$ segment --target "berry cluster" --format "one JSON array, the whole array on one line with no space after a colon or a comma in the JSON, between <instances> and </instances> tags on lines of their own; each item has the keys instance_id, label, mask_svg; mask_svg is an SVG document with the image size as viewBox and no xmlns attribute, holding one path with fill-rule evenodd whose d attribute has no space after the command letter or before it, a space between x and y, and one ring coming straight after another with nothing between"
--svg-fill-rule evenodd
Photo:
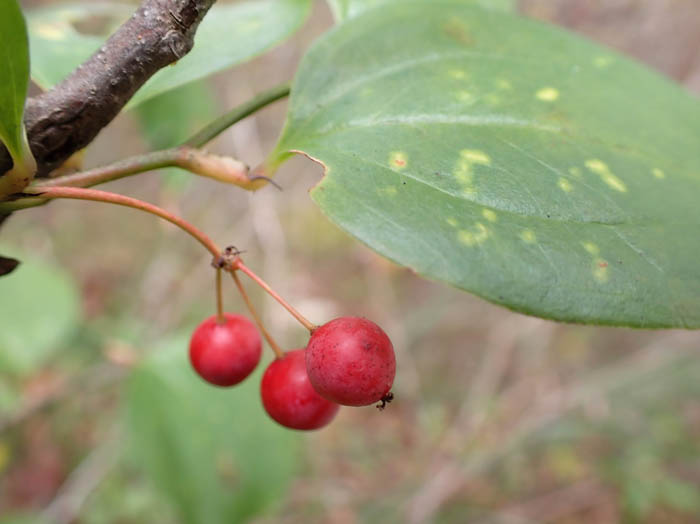
<instances>
[{"instance_id":1,"label":"berry cluster","mask_svg":"<svg viewBox=\"0 0 700 524\"><path fill-rule=\"evenodd\" d=\"M266 369L261 382L262 403L269 416L283 426L299 430L314 430L326 425L337 415L340 405L363 406L381 402L381 408L393 398L390 392L395 374L395 357L391 341L381 328L371 321L356 317L341 317L311 330L311 336L306 348L298 349L281 354ZM192 366L204 380L218 386L232 386L246 378L257 366L261 353L261 338L253 323L241 315L224 314L206 319L196 328L191 339L189 352Z\"/></svg>"}]
</instances>

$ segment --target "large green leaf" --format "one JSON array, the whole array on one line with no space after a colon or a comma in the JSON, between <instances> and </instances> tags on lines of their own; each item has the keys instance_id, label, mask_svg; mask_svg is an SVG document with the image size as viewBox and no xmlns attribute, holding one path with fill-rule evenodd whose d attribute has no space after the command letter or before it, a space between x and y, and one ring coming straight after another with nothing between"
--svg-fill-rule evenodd
<instances>
[{"instance_id":1,"label":"large green leaf","mask_svg":"<svg viewBox=\"0 0 700 524\"><path fill-rule=\"evenodd\" d=\"M310 0L256 0L240 3L215 5L205 17L197 31L193 50L173 66L160 71L143 86L129 103L131 107L160 94L248 60L260 54L296 31L307 17L310 7ZM51 87L63 79L102 45L106 37L129 13L123 4L86 3L50 7L33 10L29 15L29 27L32 45L32 76L43 88ZM81 33L77 28L85 26L101 29L98 35Z\"/></svg>"},{"instance_id":2,"label":"large green leaf","mask_svg":"<svg viewBox=\"0 0 700 524\"><path fill-rule=\"evenodd\" d=\"M24 19L17 0L3 0L0 4L0 139L5 145L15 161L23 158L25 151L23 144L24 140L23 117L29 78L29 55L27 31Z\"/></svg>"},{"instance_id":3,"label":"large green leaf","mask_svg":"<svg viewBox=\"0 0 700 524\"><path fill-rule=\"evenodd\" d=\"M326 166L326 177L312 190L312 197L330 219L382 254L426 276L445 281L510 308L530 314L567 321L648 327L700 327L700 204L700 148L700 103L681 88L618 54L563 31L533 21L448 0L429 2L407 0L384 5L342 24L320 40L304 58L294 84L286 128L270 164L280 163L293 150L302 152Z\"/></svg>"},{"instance_id":4,"label":"large green leaf","mask_svg":"<svg viewBox=\"0 0 700 524\"><path fill-rule=\"evenodd\" d=\"M369 9L381 6L393 0L327 0L336 21L341 22L354 17ZM516 7L516 0L462 0L465 2L473 2L487 9L495 9L505 11L514 11ZM429 3L433 0L423 0Z\"/></svg>"},{"instance_id":5,"label":"large green leaf","mask_svg":"<svg viewBox=\"0 0 700 524\"><path fill-rule=\"evenodd\" d=\"M69 276L51 264L47 264L24 256L24 262L10 275L0 278L0 360L0 374L9 373L27 374L41 364L56 351L76 327L79 319L79 297L76 285ZM15 254L14 250L3 247L2 252Z\"/></svg>"},{"instance_id":6,"label":"large green leaf","mask_svg":"<svg viewBox=\"0 0 700 524\"><path fill-rule=\"evenodd\" d=\"M203 382L190 367L187 357L187 339L179 339L168 344L148 358L134 373L129 382L127 391L128 419L136 456L154 482L171 500L186 523L227 524L233 522L246 522L281 499L298 465L299 444L298 435L280 427L266 416L262 408L258 393L260 374L256 373L236 388L217 388Z\"/></svg>"}]
</instances>

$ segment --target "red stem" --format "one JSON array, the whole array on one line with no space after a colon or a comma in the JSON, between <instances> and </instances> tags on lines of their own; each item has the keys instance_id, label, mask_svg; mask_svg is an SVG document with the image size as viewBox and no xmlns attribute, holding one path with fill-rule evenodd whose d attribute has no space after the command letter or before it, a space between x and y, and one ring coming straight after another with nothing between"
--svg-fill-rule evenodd
<instances>
[{"instance_id":1,"label":"red stem","mask_svg":"<svg viewBox=\"0 0 700 524\"><path fill-rule=\"evenodd\" d=\"M222 269L217 267L216 270L216 280L215 282L216 292L217 320L219 324L224 324L225 320L223 308L222 278L221 277Z\"/></svg>"},{"instance_id":2,"label":"red stem","mask_svg":"<svg viewBox=\"0 0 700 524\"><path fill-rule=\"evenodd\" d=\"M238 258L231 264L232 270L240 270L250 277L254 281L279 303L299 322L307 329L312 332L318 327L307 319L272 289L269 285L250 269L246 266L240 258Z\"/></svg>"},{"instance_id":3,"label":"red stem","mask_svg":"<svg viewBox=\"0 0 700 524\"><path fill-rule=\"evenodd\" d=\"M242 297L247 307L263 335L275 354L277 358L284 358L284 352L265 328L261 318L258 314L235 271L231 271L231 274Z\"/></svg>"},{"instance_id":4,"label":"red stem","mask_svg":"<svg viewBox=\"0 0 700 524\"><path fill-rule=\"evenodd\" d=\"M27 188L26 191L42 198L52 199L61 198L105 202L140 210L150 213L166 220L179 227L201 243L214 257L221 257L221 249L204 233L183 219L167 211L152 204L133 198L109 192L93 189L55 186L51 187Z\"/></svg>"}]
</instances>

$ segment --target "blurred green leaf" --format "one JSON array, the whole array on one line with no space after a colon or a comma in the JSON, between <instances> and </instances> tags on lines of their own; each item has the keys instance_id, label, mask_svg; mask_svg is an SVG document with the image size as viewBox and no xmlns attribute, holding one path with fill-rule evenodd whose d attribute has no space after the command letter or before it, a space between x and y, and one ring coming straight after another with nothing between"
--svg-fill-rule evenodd
<instances>
[{"instance_id":1,"label":"blurred green leaf","mask_svg":"<svg viewBox=\"0 0 700 524\"><path fill-rule=\"evenodd\" d=\"M152 149L163 149L175 146L185 141L190 135L209 122L216 116L216 105L213 92L205 82L197 81L172 90L150 99L139 105L135 111L139 118L144 134ZM192 174L173 168L160 170L161 176L167 186L175 190L183 190L193 179Z\"/></svg>"},{"instance_id":2,"label":"blurred green leaf","mask_svg":"<svg viewBox=\"0 0 700 524\"><path fill-rule=\"evenodd\" d=\"M306 19L310 9L310 0L258 0L231 4L215 5L205 17L197 31L194 48L176 64L160 71L139 90L127 107L131 108L160 94L248 60L264 52L296 31ZM28 15L32 52L32 77L42 87L49 88L62 80L101 46L109 34L130 14L131 10L123 4L91 2L54 6L32 10ZM91 33L82 32L77 28L89 26Z\"/></svg>"},{"instance_id":3,"label":"blurred green leaf","mask_svg":"<svg viewBox=\"0 0 700 524\"><path fill-rule=\"evenodd\" d=\"M672 508L681 511L688 512L692 512L697 515L700 510L700 491L697 486L671 478L667 478L662 487L661 491L661 495L664 501Z\"/></svg>"},{"instance_id":4,"label":"blurred green leaf","mask_svg":"<svg viewBox=\"0 0 700 524\"><path fill-rule=\"evenodd\" d=\"M78 290L70 275L52 265L24 257L25 262L10 275L0 279L0 321L2 325L0 332L0 371L9 373L26 374L42 364L53 353L60 348L65 339L75 329L80 317L80 306ZM13 253L11 249L3 247L3 252Z\"/></svg>"},{"instance_id":5,"label":"blurred green leaf","mask_svg":"<svg viewBox=\"0 0 700 524\"><path fill-rule=\"evenodd\" d=\"M30 10L27 13L31 54L31 75L33 80L44 89L49 89L64 79L77 67L99 49L106 39L122 22L126 20L134 9L123 3L98 2L51 5Z\"/></svg>"},{"instance_id":6,"label":"blurred green leaf","mask_svg":"<svg viewBox=\"0 0 700 524\"><path fill-rule=\"evenodd\" d=\"M297 150L325 165L326 175L310 194L329 219L381 254L425 276L446 282L517 311L564 321L645 327L700 327L700 244L689 239L700 226L700 159L696 137L700 136L700 102L678 86L617 54L554 27L454 0L390 2L349 20L321 38L304 58L294 82L286 128L269 163L272 168Z\"/></svg>"},{"instance_id":7,"label":"blurred green leaf","mask_svg":"<svg viewBox=\"0 0 700 524\"><path fill-rule=\"evenodd\" d=\"M184 522L212 524L242 522L264 511L282 498L298 464L298 434L282 429L268 418L262 408L258 393L260 373L250 377L241 385L228 389L216 388L205 383L192 371L187 356L188 341L183 338L165 345L151 356L135 371L129 381L127 392L128 418L134 453L156 485L167 495L178 509Z\"/></svg>"},{"instance_id":8,"label":"blurred green leaf","mask_svg":"<svg viewBox=\"0 0 700 524\"><path fill-rule=\"evenodd\" d=\"M3 0L0 5L0 140L4 143L15 162L24 158L25 150L23 146L24 141L23 114L29 79L29 50L26 24L17 0Z\"/></svg>"},{"instance_id":9,"label":"blurred green leaf","mask_svg":"<svg viewBox=\"0 0 700 524\"><path fill-rule=\"evenodd\" d=\"M246 61L266 51L295 32L306 19L310 10L310 0L257 0L227 5L215 5L203 20L195 35L195 47L173 67L161 70L138 91L127 107L132 107L146 100L164 92Z\"/></svg>"},{"instance_id":10,"label":"blurred green leaf","mask_svg":"<svg viewBox=\"0 0 700 524\"><path fill-rule=\"evenodd\" d=\"M336 21L341 22L354 17L369 9L375 8L394 0L327 0ZM465 2L473 2L484 8L493 9L512 12L516 10L516 4L515 0L462 0ZM424 1L430 2L433 0L425 0Z\"/></svg>"},{"instance_id":11,"label":"blurred green leaf","mask_svg":"<svg viewBox=\"0 0 700 524\"><path fill-rule=\"evenodd\" d=\"M191 83L172 90L150 99L139 105L136 111L145 136L153 149L164 149L178 145L186 140L191 134L211 121L216 115L217 106L214 99L214 94L207 84L201 81Z\"/></svg>"}]
</instances>

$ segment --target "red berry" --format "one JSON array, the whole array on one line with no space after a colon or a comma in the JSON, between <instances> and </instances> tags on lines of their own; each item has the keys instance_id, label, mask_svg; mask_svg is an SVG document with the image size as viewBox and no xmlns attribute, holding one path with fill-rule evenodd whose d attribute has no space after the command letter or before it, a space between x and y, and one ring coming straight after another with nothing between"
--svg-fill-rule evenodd
<instances>
[{"instance_id":1,"label":"red berry","mask_svg":"<svg viewBox=\"0 0 700 524\"><path fill-rule=\"evenodd\" d=\"M306 357L307 372L312 385L321 396L343 405L356 406L368 405L380 401L387 396L392 386L395 374L395 357L391 341L381 328L367 319L355 317L343 317L331 321L313 331L307 348Z\"/></svg>"},{"instance_id":2,"label":"red berry","mask_svg":"<svg viewBox=\"0 0 700 524\"><path fill-rule=\"evenodd\" d=\"M242 381L252 372L260 360L261 352L261 338L254 324L244 316L234 314L224 313L225 323L219 323L216 315L205 320L195 329L190 342L189 354L191 363L198 374L205 380L217 386L232 386Z\"/></svg>"},{"instance_id":3,"label":"red berry","mask_svg":"<svg viewBox=\"0 0 700 524\"><path fill-rule=\"evenodd\" d=\"M306 370L304 348L285 353L284 358L279 358L273 361L264 373L261 384L261 394L263 405L269 416L282 425L291 429L306 430L318 429L328 424L335 416L339 408L338 405L319 396L310 383Z\"/></svg>"}]
</instances>

